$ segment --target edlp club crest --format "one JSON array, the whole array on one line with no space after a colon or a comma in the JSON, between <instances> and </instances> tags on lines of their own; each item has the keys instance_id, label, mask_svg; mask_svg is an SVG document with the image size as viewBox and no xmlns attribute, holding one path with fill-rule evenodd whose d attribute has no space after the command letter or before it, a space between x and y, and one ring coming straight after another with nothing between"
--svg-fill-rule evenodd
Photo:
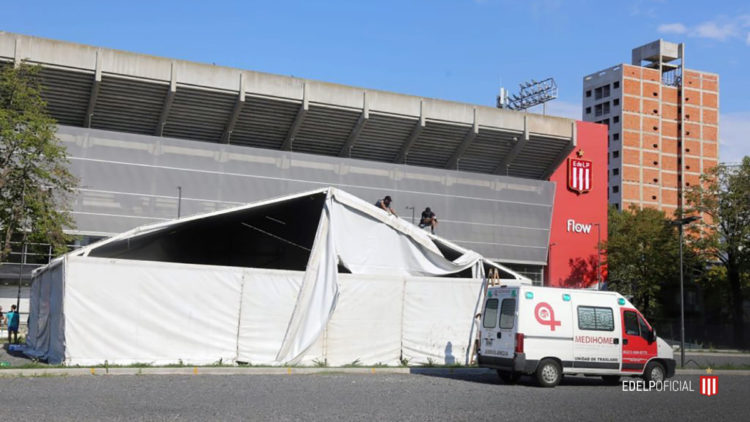
<instances>
[{"instance_id":1,"label":"edlp club crest","mask_svg":"<svg viewBox=\"0 0 750 422\"><path fill-rule=\"evenodd\" d=\"M593 163L591 161L582 159L584 152L580 149L577 153L578 158L568 158L568 188L571 190L580 194L589 192L591 188L592 182Z\"/></svg>"},{"instance_id":2,"label":"edlp club crest","mask_svg":"<svg viewBox=\"0 0 750 422\"><path fill-rule=\"evenodd\" d=\"M718 376L700 376L700 394L707 396L712 396L718 394Z\"/></svg>"}]
</instances>

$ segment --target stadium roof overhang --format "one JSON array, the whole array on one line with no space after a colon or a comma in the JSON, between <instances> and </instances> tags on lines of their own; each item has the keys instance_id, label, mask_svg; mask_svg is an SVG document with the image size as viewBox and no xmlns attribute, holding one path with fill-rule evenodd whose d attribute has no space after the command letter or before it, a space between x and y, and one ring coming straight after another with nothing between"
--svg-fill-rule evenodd
<instances>
[{"instance_id":1,"label":"stadium roof overhang","mask_svg":"<svg viewBox=\"0 0 750 422\"><path fill-rule=\"evenodd\" d=\"M24 62L41 65L44 93L50 113L61 124L127 132L363 159L546 180L576 145L576 128L574 120L380 91L132 53L0 32L0 65Z\"/></svg>"}]
</instances>

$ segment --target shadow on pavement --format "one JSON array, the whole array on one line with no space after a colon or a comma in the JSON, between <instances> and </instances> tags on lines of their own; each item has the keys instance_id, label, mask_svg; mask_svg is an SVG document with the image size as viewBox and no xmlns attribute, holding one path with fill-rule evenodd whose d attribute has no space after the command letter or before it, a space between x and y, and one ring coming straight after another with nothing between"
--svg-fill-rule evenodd
<instances>
[{"instance_id":1,"label":"shadow on pavement","mask_svg":"<svg viewBox=\"0 0 750 422\"><path fill-rule=\"evenodd\" d=\"M540 388L533 376L523 376L514 384L506 384L498 376L495 371L472 368L411 368L410 373L414 375L419 375L468 382L491 385L515 385L523 387L536 387ZM597 376L585 377L587 376L565 376L557 388L568 386L595 386L603 388L620 388L620 383L615 386L605 385L602 379Z\"/></svg>"}]
</instances>

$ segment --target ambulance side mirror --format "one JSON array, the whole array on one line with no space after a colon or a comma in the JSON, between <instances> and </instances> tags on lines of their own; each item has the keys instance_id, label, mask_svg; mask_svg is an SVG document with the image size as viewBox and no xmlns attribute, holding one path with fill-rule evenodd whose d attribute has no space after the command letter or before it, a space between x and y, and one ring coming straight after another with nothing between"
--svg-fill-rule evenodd
<instances>
[{"instance_id":1,"label":"ambulance side mirror","mask_svg":"<svg viewBox=\"0 0 750 422\"><path fill-rule=\"evenodd\" d=\"M648 343L650 344L656 341L656 337L657 338L655 330L653 328L649 331L648 336Z\"/></svg>"}]
</instances>

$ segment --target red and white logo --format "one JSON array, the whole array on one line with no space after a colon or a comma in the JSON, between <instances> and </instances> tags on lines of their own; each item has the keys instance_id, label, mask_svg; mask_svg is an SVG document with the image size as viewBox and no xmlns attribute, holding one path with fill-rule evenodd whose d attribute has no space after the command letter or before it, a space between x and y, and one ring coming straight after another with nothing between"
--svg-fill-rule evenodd
<instances>
[{"instance_id":1,"label":"red and white logo","mask_svg":"<svg viewBox=\"0 0 750 422\"><path fill-rule=\"evenodd\" d=\"M540 302L535 308L535 316L538 322L542 325L546 325L550 326L551 331L555 331L555 327L561 325L560 321L555 319L553 308L549 304L545 302Z\"/></svg>"},{"instance_id":2,"label":"red and white logo","mask_svg":"<svg viewBox=\"0 0 750 422\"><path fill-rule=\"evenodd\" d=\"M592 177L593 165L591 161L578 158L568 158L568 188L580 194L585 193L590 191L592 183ZM582 151L579 151L578 156L582 158L583 154Z\"/></svg>"},{"instance_id":3,"label":"red and white logo","mask_svg":"<svg viewBox=\"0 0 750 422\"><path fill-rule=\"evenodd\" d=\"M707 396L712 396L718 394L718 376L700 376L700 394Z\"/></svg>"}]
</instances>

